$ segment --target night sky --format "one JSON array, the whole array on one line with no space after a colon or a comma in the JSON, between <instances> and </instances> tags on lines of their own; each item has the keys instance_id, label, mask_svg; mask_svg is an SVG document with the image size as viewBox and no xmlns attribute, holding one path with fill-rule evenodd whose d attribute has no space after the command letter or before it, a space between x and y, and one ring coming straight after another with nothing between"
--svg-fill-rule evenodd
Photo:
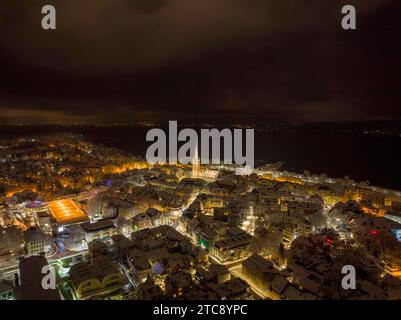
<instances>
[{"instance_id":1,"label":"night sky","mask_svg":"<svg viewBox=\"0 0 401 320\"><path fill-rule=\"evenodd\" d=\"M56 1L0 0L0 122L17 122L52 123L161 120L178 120L184 118L212 119L219 117L253 118L270 120L327 121L401 119L401 0L288 0L62 0ZM47 32L41 28L41 6L52 3L57 9L57 30ZM352 3L357 9L357 30L345 31L341 29L341 6Z\"/></svg>"}]
</instances>

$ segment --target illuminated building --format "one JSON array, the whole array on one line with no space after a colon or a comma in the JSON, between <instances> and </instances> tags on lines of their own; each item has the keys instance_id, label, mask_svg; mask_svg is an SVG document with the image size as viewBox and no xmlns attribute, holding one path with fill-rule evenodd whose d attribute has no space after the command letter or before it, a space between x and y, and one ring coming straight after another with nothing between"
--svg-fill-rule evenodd
<instances>
[{"instance_id":1,"label":"illuminated building","mask_svg":"<svg viewBox=\"0 0 401 320\"><path fill-rule=\"evenodd\" d=\"M232 262L243 259L247 258L250 254L250 244L253 237L247 233L242 230L229 235L225 238L221 240L216 241L215 245L211 248L210 253L213 257L217 259L221 263L225 263ZM241 229L235 228L239 231Z\"/></svg>"},{"instance_id":2,"label":"illuminated building","mask_svg":"<svg viewBox=\"0 0 401 320\"><path fill-rule=\"evenodd\" d=\"M3 300L13 300L14 298L14 289L12 285L9 281L3 280L1 281L0 282L0 301Z\"/></svg>"},{"instance_id":3,"label":"illuminated building","mask_svg":"<svg viewBox=\"0 0 401 320\"><path fill-rule=\"evenodd\" d=\"M132 273L139 282L140 283L145 281L148 277L152 270L152 266L150 264L143 251L137 249L133 249L128 252L127 257L127 262L129 266Z\"/></svg>"},{"instance_id":4,"label":"illuminated building","mask_svg":"<svg viewBox=\"0 0 401 320\"><path fill-rule=\"evenodd\" d=\"M134 230L140 230L148 228L152 226L152 221L150 217L145 213L143 213L136 215L133 219L133 226Z\"/></svg>"},{"instance_id":5,"label":"illuminated building","mask_svg":"<svg viewBox=\"0 0 401 320\"><path fill-rule=\"evenodd\" d=\"M396 222L400 224L401 224L401 215L396 213L391 214L387 213L383 216L386 218Z\"/></svg>"},{"instance_id":6,"label":"illuminated building","mask_svg":"<svg viewBox=\"0 0 401 320\"><path fill-rule=\"evenodd\" d=\"M94 257L107 254L107 247L105 243L99 240L95 240L89 243L88 244L88 255L90 258L94 258Z\"/></svg>"},{"instance_id":7,"label":"illuminated building","mask_svg":"<svg viewBox=\"0 0 401 320\"><path fill-rule=\"evenodd\" d=\"M255 284L261 288L268 288L271 284L273 280L280 272L279 270L273 267L273 263L254 253L251 257L242 262L242 273L252 280Z\"/></svg>"},{"instance_id":8,"label":"illuminated building","mask_svg":"<svg viewBox=\"0 0 401 320\"><path fill-rule=\"evenodd\" d=\"M106 240L110 239L113 235L117 234L118 230L114 224L113 221L106 219L102 220L101 220L94 223L88 223L84 225L83 224L83 228L85 233L85 239L87 243L88 243L95 240Z\"/></svg>"},{"instance_id":9,"label":"illuminated building","mask_svg":"<svg viewBox=\"0 0 401 320\"><path fill-rule=\"evenodd\" d=\"M205 228L200 231L198 236L199 238L199 243L202 248L208 251L209 251L210 248L214 246L215 243L218 239L218 235L212 230L208 228Z\"/></svg>"},{"instance_id":10,"label":"illuminated building","mask_svg":"<svg viewBox=\"0 0 401 320\"><path fill-rule=\"evenodd\" d=\"M53 223L51 215L47 212L49 211L41 211L36 213L36 217L37 223L39 227L43 232L47 234L51 234L52 232L52 225Z\"/></svg>"},{"instance_id":11,"label":"illuminated building","mask_svg":"<svg viewBox=\"0 0 401 320\"><path fill-rule=\"evenodd\" d=\"M126 283L126 279L119 270L116 264L107 257L102 255L92 258L91 263L81 262L72 266L69 273L74 290L78 298L83 299L88 298L92 296L109 292L119 289Z\"/></svg>"},{"instance_id":12,"label":"illuminated building","mask_svg":"<svg viewBox=\"0 0 401 320\"><path fill-rule=\"evenodd\" d=\"M164 298L163 292L161 288L154 283L150 277L148 277L146 281L142 283L138 286L138 291L139 299L142 300L160 300Z\"/></svg>"},{"instance_id":13,"label":"illuminated building","mask_svg":"<svg viewBox=\"0 0 401 320\"><path fill-rule=\"evenodd\" d=\"M224 300L245 300L250 298L250 288L246 282L239 278L234 278L218 285L211 285L215 293L219 299Z\"/></svg>"},{"instance_id":14,"label":"illuminated building","mask_svg":"<svg viewBox=\"0 0 401 320\"><path fill-rule=\"evenodd\" d=\"M190 275L186 273L182 272L178 272L180 273L176 273L169 276L165 279L165 293L167 298L178 298L184 296L188 293L189 293L193 286L194 286L194 282L192 280Z\"/></svg>"},{"instance_id":15,"label":"illuminated building","mask_svg":"<svg viewBox=\"0 0 401 320\"><path fill-rule=\"evenodd\" d=\"M133 247L134 246L132 241L123 235L119 234L118 234L111 237L114 249L119 256L123 256L127 254Z\"/></svg>"},{"instance_id":16,"label":"illuminated building","mask_svg":"<svg viewBox=\"0 0 401 320\"><path fill-rule=\"evenodd\" d=\"M300 234L301 236L301 229L298 225L288 224L287 226L283 228L283 239L285 244L290 245L294 239L295 240Z\"/></svg>"},{"instance_id":17,"label":"illuminated building","mask_svg":"<svg viewBox=\"0 0 401 320\"><path fill-rule=\"evenodd\" d=\"M53 201L49 203L49 208L52 215L55 219L58 224L65 225L84 222L88 221L89 219L82 209L79 207L77 203L70 199L59 200Z\"/></svg>"},{"instance_id":18,"label":"illuminated building","mask_svg":"<svg viewBox=\"0 0 401 320\"><path fill-rule=\"evenodd\" d=\"M200 160L198 154L198 147L195 148L195 153L194 157L192 161L192 178L196 179L199 178L200 174Z\"/></svg>"},{"instance_id":19,"label":"illuminated building","mask_svg":"<svg viewBox=\"0 0 401 320\"><path fill-rule=\"evenodd\" d=\"M196 269L196 273L195 277L198 282L203 282L206 284L213 283L217 284L221 284L231 279L231 274L228 269L228 268L222 265L215 264L211 264L208 269L205 269L201 267L197 267Z\"/></svg>"},{"instance_id":20,"label":"illuminated building","mask_svg":"<svg viewBox=\"0 0 401 320\"><path fill-rule=\"evenodd\" d=\"M30 214L33 214L45 211L46 209L47 211L47 203L46 203L39 201L34 201L27 203L25 206L25 211Z\"/></svg>"},{"instance_id":21,"label":"illuminated building","mask_svg":"<svg viewBox=\"0 0 401 320\"><path fill-rule=\"evenodd\" d=\"M0 256L5 256L11 254L22 254L24 246L23 235L22 230L15 226L11 226L6 228L0 228Z\"/></svg>"},{"instance_id":22,"label":"illuminated building","mask_svg":"<svg viewBox=\"0 0 401 320\"><path fill-rule=\"evenodd\" d=\"M215 181L219 175L219 171L215 170L207 169L201 169L199 156L198 155L198 148L195 148L195 153L194 157L192 161L192 178L196 179L200 179L208 181Z\"/></svg>"},{"instance_id":23,"label":"illuminated building","mask_svg":"<svg viewBox=\"0 0 401 320\"><path fill-rule=\"evenodd\" d=\"M39 229L33 228L27 229L29 230L24 231L24 236L25 248L27 255L40 255L41 253L45 253L47 250L47 238L43 232Z\"/></svg>"}]
</instances>

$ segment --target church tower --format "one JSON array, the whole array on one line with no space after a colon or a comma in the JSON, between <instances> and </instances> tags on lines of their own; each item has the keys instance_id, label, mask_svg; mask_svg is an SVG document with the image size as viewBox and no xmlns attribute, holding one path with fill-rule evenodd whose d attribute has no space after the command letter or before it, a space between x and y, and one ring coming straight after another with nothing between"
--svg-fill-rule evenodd
<instances>
[{"instance_id":1,"label":"church tower","mask_svg":"<svg viewBox=\"0 0 401 320\"><path fill-rule=\"evenodd\" d=\"M192 178L196 179L199 178L200 174L200 162L198 154L198 146L196 146L195 151L194 157L192 161Z\"/></svg>"}]
</instances>

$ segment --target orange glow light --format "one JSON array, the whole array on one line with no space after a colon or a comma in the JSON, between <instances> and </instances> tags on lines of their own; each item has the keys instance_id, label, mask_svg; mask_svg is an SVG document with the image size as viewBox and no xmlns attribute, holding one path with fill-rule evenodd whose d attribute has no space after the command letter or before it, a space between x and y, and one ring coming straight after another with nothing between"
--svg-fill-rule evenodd
<instances>
[{"instance_id":1,"label":"orange glow light","mask_svg":"<svg viewBox=\"0 0 401 320\"><path fill-rule=\"evenodd\" d=\"M77 203L70 199L59 200L53 201L49 203L49 208L52 215L56 220L58 224L68 224L88 221L89 219L83 210L79 207Z\"/></svg>"}]
</instances>

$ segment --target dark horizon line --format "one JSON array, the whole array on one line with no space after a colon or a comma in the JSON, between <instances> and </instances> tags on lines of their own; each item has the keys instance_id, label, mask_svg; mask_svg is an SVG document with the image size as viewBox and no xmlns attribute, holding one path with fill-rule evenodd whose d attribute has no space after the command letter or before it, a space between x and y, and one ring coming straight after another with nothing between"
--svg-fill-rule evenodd
<instances>
[{"instance_id":1,"label":"dark horizon line","mask_svg":"<svg viewBox=\"0 0 401 320\"><path fill-rule=\"evenodd\" d=\"M71 123L56 122L0 122L0 126L51 126L55 125L60 126L78 126L82 125L86 126L103 125L129 125L145 123L156 123L154 124L167 123L170 121L175 121L184 123L189 121L197 123L202 122L224 122L228 123L233 122L237 122L234 124L242 124L237 119L233 118L224 119L220 118L209 119L200 117L192 118L172 117L171 119L161 120L154 120L122 121L115 121L81 122L69 122ZM294 120L274 118L263 119L259 118L243 118L243 124L249 124L249 122L260 123L267 120L266 124L289 124L300 124L304 125L313 124L335 124L358 123L396 122L401 121L401 118L375 119L355 119L333 120L334 121L326 120ZM270 120L273 123L269 123Z\"/></svg>"}]
</instances>

